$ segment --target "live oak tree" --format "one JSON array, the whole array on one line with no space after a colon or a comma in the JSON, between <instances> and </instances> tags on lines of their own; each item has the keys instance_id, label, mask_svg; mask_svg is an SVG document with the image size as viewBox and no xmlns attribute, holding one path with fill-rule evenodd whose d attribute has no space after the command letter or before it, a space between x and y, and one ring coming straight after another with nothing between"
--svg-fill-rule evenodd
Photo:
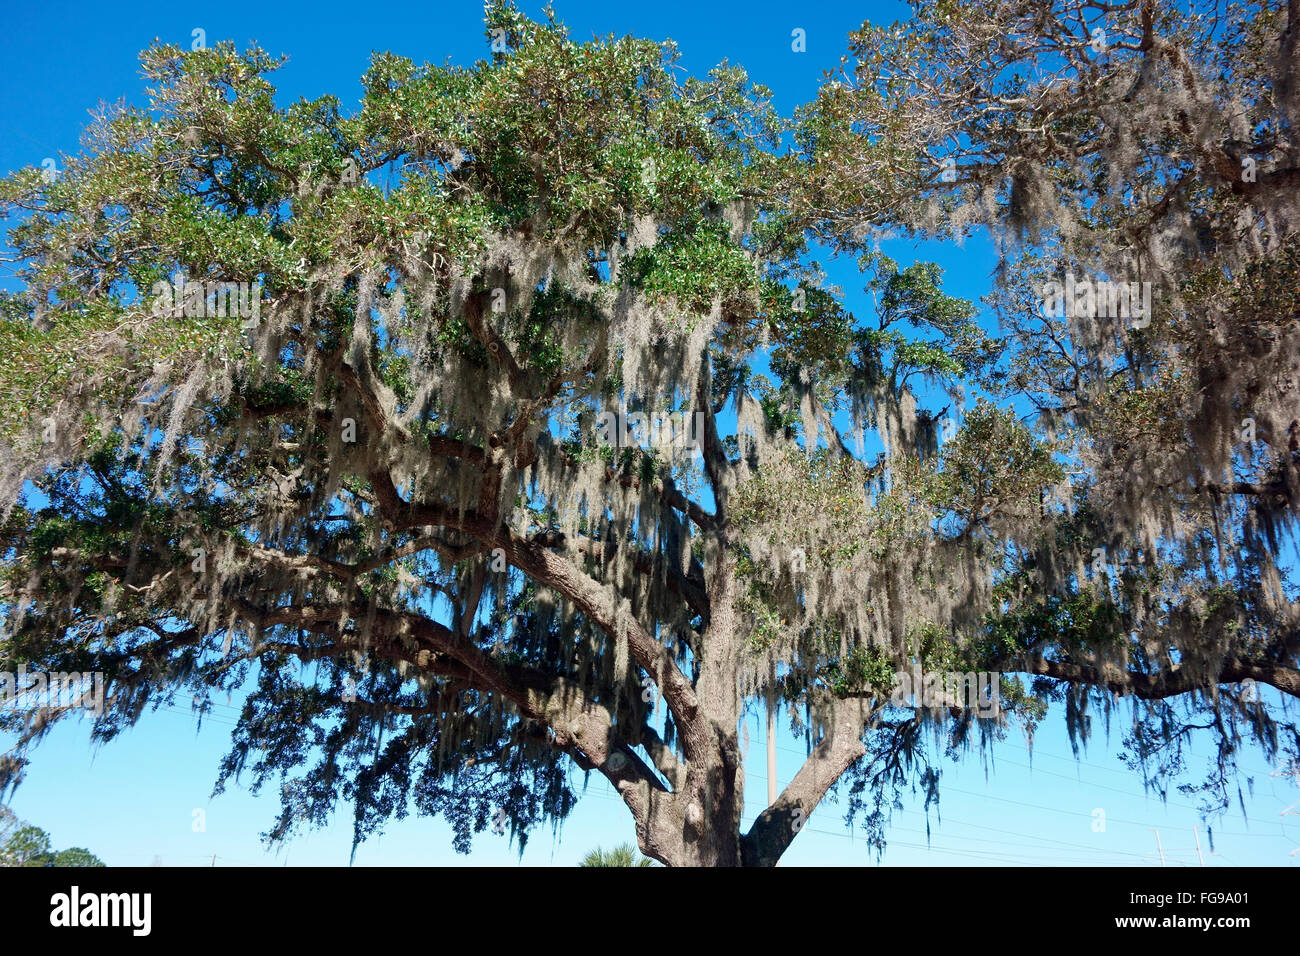
<instances>
[{"instance_id":1,"label":"live oak tree","mask_svg":"<svg viewBox=\"0 0 1300 956\"><path fill-rule=\"evenodd\" d=\"M857 61L789 125L738 67L683 79L671 46L626 38L574 44L556 21L536 25L505 5L487 10L491 59L458 69L375 55L356 112L328 97L277 107L266 52L155 46L143 55L151 108L108 110L53 178L31 168L0 183L24 291L4 297L0 349L6 670L105 673L109 692L92 734L107 741L155 705L192 697L201 716L221 694L251 688L218 780L281 781L276 840L352 801L357 841L410 810L446 817L462 850L489 824L524 840L537 822L562 819L576 802L575 770L605 776L630 810L641 852L670 865L772 865L838 784L878 847L901 788L939 786L928 742L989 744L1019 722L1030 734L1051 700L1065 698L1070 726L1086 731L1089 705L1128 692L1159 707L1135 712L1133 758L1174 772L1186 730L1174 705L1214 715L1225 768L1247 723L1270 755L1294 751L1296 728L1239 685L1246 679L1297 694L1296 620L1278 555L1294 509L1295 462L1286 446L1287 289L1294 290L1294 197L1282 188L1294 146L1283 93L1247 99L1276 125L1251 127L1263 192L1188 174L1184 196L1136 213L1113 208L1115 182L1158 192L1180 181L1168 142L1164 58L1118 41L1147 7L1086 5L1116 19L1109 71L1132 78L1132 107L1113 106L1069 7L1035 18L1008 4L984 14L937 4L901 27L856 38ZM969 222L1006 232L1007 266L994 299L1010 334L992 338L928 262L899 266L874 245L879 228L959 235ZM1054 324L1031 300L1053 265L1110 274L1148 254L1164 273L1149 329ZM742 833L746 713L778 698L808 735L808 759L777 799ZM1163 13L1146 29L1182 51L1193 77L1216 54L1257 84L1287 19L1221 21L1223 52L1202 54ZM896 673L1000 671L998 714L963 700L890 701ZM875 308L856 317L827 286L816 243L859 256ZM2 719L19 736L0 783L17 784L34 744L70 706ZM1199 216L1211 232L1255 209L1250 228L1196 248L1169 242L1164 219ZM1248 455L1224 440L1247 395L1259 443ZM1077 96L1044 79L1010 81L1009 65L1039 56ZM1113 150L1104 139L1119 116L1144 124ZM1270 334L1276 347L1252 373L1251 336ZM1232 82L1213 70L1199 96L1236 117L1211 84ZM926 152L941 143L960 151L948 167ZM1063 505L1042 500L1080 471ZM1126 570L1097 573L1097 547Z\"/></svg>"}]
</instances>

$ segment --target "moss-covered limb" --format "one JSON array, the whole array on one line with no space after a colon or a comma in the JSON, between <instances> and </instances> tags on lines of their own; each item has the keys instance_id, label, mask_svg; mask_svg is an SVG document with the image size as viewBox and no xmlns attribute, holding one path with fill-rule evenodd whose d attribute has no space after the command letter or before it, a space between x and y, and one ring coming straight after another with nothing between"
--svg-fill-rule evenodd
<instances>
[{"instance_id":1,"label":"moss-covered limb","mask_svg":"<svg viewBox=\"0 0 1300 956\"><path fill-rule=\"evenodd\" d=\"M639 573L655 579L663 578L668 588L681 597L696 615L707 625L710 608L709 598L702 575L704 570L696 561L688 574L657 561L655 556L646 551L629 557L633 568ZM593 560L597 566L605 565L614 559L616 549L612 544L579 535L571 536L556 532L544 532L533 537L530 542L560 549L569 548Z\"/></svg>"},{"instance_id":2,"label":"moss-covered limb","mask_svg":"<svg viewBox=\"0 0 1300 956\"><path fill-rule=\"evenodd\" d=\"M1236 658L1225 660L1216 673L1211 674L1208 683L1204 676L1196 671L1175 665L1153 674L1128 672L1118 677L1104 677L1100 669L1090 665L1037 658L1024 667L1025 672L1045 676L1075 684L1088 684L1106 688L1123 696L1130 694L1144 700L1156 700L1183 695L1195 691L1205 691L1218 684L1233 684L1249 681L1269 685L1290 696L1300 693L1300 669L1275 663L1262 663Z\"/></svg>"}]
</instances>

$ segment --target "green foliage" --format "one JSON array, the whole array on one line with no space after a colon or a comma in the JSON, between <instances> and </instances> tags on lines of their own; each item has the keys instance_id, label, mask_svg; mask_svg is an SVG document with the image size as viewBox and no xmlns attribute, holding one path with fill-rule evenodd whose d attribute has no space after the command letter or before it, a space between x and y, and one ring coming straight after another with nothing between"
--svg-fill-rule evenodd
<instances>
[{"instance_id":1,"label":"green foliage","mask_svg":"<svg viewBox=\"0 0 1300 956\"><path fill-rule=\"evenodd\" d=\"M1213 223L1159 223L1173 209L1250 226L1249 190L1210 184L1223 162L1188 169L1113 117L1118 88L1173 142L1162 77L1124 74L1125 49L1083 70L1108 82L1074 89L1085 109L1017 70L1042 42L1068 63L1078 55L1064 17L919 5L907 24L865 28L851 40L858 83L830 82L789 124L735 65L684 78L674 45L621 36L576 43L550 11L540 23L495 0L484 18L491 54L463 68L375 53L355 112L328 96L281 105L271 80L282 59L224 42L196 52L158 43L142 55L150 108L108 110L53 182L31 168L0 180L20 291L0 294L0 480L10 496L0 529L0 666L105 672L113 691L92 735L107 741L181 691L199 702L252 685L218 781L278 786L282 812L267 836L280 840L352 803L357 843L411 810L445 817L461 852L490 824L522 845L540 822L564 820L578 798L573 766L643 790L642 843L667 862L733 862L759 851L741 840L735 729L754 701L778 698L805 715L810 740L851 717L872 751L847 788L878 848L893 789L919 785L935 801L939 776L924 751L940 724L950 753L1041 719L1048 699L1064 701L1070 731L1087 732L1091 692L1172 674L1212 702L1227 747L1242 720L1274 751L1278 730L1217 681L1223 661L1292 667L1293 600L1275 559L1298 500L1290 367L1299 258L1290 234L1250 233L1250 255L1214 258L1238 239ZM1120 260L1142 233L1206 236L1199 253L1142 259L1177 266L1150 327L1078 327L1035 311L1042 279L1090 259ZM973 303L948 294L936 263L901 265L873 248L878 227L957 237L977 221L1052 241L1004 254L992 297L999 333ZM912 668L1003 672L1003 717L854 710ZM179 272L197 280L249 282L263 291L260 321L156 315L151 290ZM700 448L612 447L595 426L599 413L622 408L701 415ZM854 315L812 256L814 241L858 259L872 308ZM678 802L655 794L682 779L710 781L702 839L687 839ZM1177 746L1179 720L1158 708L1134 718L1137 760ZM0 763L0 788L15 783L48 724L0 714L20 745ZM1114 183L1187 191L1134 217L1115 204ZM1251 52L1277 43L1233 12L1222 37ZM27 830L23 859L85 859ZM958 143L962 180L938 179L928 159ZM1111 574L1089 570L1095 548L1121 561ZM1238 437L1244 416L1258 417L1256 442Z\"/></svg>"},{"instance_id":2,"label":"green foliage","mask_svg":"<svg viewBox=\"0 0 1300 956\"><path fill-rule=\"evenodd\" d=\"M25 867L51 865L53 857L49 836L40 828L30 825L18 827L0 849L0 859L5 860L5 865Z\"/></svg>"},{"instance_id":3,"label":"green foliage","mask_svg":"<svg viewBox=\"0 0 1300 956\"><path fill-rule=\"evenodd\" d=\"M758 286L752 263L745 251L730 240L725 226L703 223L689 232L673 232L654 245L635 254L627 265L633 281L658 301L665 303L671 298L687 309L698 312L707 311L714 298L721 299L725 308L735 300L755 291Z\"/></svg>"},{"instance_id":4,"label":"green foliage","mask_svg":"<svg viewBox=\"0 0 1300 956\"><path fill-rule=\"evenodd\" d=\"M833 661L827 668L825 677L833 692L841 696L853 693L872 693L886 699L892 691L896 678L893 656L876 647L855 647L841 659Z\"/></svg>"},{"instance_id":5,"label":"green foliage","mask_svg":"<svg viewBox=\"0 0 1300 956\"><path fill-rule=\"evenodd\" d=\"M1042 600L1019 606L1005 613L990 614L988 621L988 639L1004 654L1011 656L1026 650L1057 645L1068 648L1101 648L1118 644L1123 637L1118 609L1109 599L1099 598L1092 592L1085 591L1069 596L1052 595Z\"/></svg>"},{"instance_id":6,"label":"green foliage","mask_svg":"<svg viewBox=\"0 0 1300 956\"><path fill-rule=\"evenodd\" d=\"M59 851L53 855L50 865L56 867L105 867L104 863L86 849L76 847Z\"/></svg>"},{"instance_id":7,"label":"green foliage","mask_svg":"<svg viewBox=\"0 0 1300 956\"><path fill-rule=\"evenodd\" d=\"M1061 464L1054 458L1052 445L1041 441L1019 420L1014 411L1000 409L982 398L965 417L955 439L944 446L938 469L920 478L921 493L935 507L953 512L968 523L987 521L998 516L1009 516L1038 508L1043 489L1063 479Z\"/></svg>"},{"instance_id":8,"label":"green foliage","mask_svg":"<svg viewBox=\"0 0 1300 956\"><path fill-rule=\"evenodd\" d=\"M103 402L110 407L127 405L134 396L134 386L143 370L151 369L155 363L210 360L232 347L238 328L239 319L134 321L118 309L95 309L73 314L44 331L26 319L0 321L0 436L13 441L44 430L45 418L74 387L92 382L101 386ZM105 353L100 346L107 341L115 342L112 352Z\"/></svg>"},{"instance_id":9,"label":"green foliage","mask_svg":"<svg viewBox=\"0 0 1300 956\"><path fill-rule=\"evenodd\" d=\"M656 865L653 860L639 855L635 846L628 844L622 844L607 851L599 848L590 851L578 865L582 867L651 867Z\"/></svg>"},{"instance_id":10,"label":"green foliage","mask_svg":"<svg viewBox=\"0 0 1300 956\"><path fill-rule=\"evenodd\" d=\"M50 838L46 832L38 827L20 823L10 810L0 806L0 867L104 867L104 863L84 848L70 848L57 851L53 850Z\"/></svg>"}]
</instances>

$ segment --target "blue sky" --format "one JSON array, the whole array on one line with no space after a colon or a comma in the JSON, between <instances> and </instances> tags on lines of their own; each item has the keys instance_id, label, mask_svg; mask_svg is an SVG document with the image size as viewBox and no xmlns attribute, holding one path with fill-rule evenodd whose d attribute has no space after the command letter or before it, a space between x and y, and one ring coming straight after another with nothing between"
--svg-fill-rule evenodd
<instances>
[{"instance_id":1,"label":"blue sky","mask_svg":"<svg viewBox=\"0 0 1300 956\"><path fill-rule=\"evenodd\" d=\"M144 102L136 54L156 37L187 46L196 27L205 30L208 45L225 38L291 56L274 78L283 104L301 96L338 95L346 108L356 103L371 50L388 50L420 60L468 63L487 54L479 3L385 3L381 15L351 3L257 4L233 1L220 4L138 3L104 10L90 4L23 4L8 11L0 48L0 169L6 172L77 150L81 130L100 101ZM268 852L257 835L271 825L279 804L274 791L256 797L239 787L208 800L240 701L235 699L197 729L186 706L146 715L135 730L98 752L88 748L88 722L61 725L39 750L11 805L20 816L49 830L56 846L85 845L112 865L210 865L264 865L347 864L352 846L349 807L328 828L299 838L277 853ZM1169 865L1199 865L1193 828L1202 823L1190 800L1175 793L1167 804L1143 794L1140 782L1115 759L1127 710L1114 714L1109 749L1100 725L1084 760L1073 759L1061 712L1053 711L1038 730L1032 757L1017 730L984 761L974 752L961 764L943 760L940 810L924 814L922 798L910 799L894 821L884 865L1158 865L1156 829ZM849 32L866 20L885 23L908 14L903 4L867 2L800 5L754 2L608 4L561 0L555 7L576 38L623 33L677 41L686 68L698 74L727 58L770 87L783 114L813 96L823 71L837 65ZM608 785L593 777L584 800L556 836L546 827L535 832L522 859L503 837L482 833L468 858L452 852L449 828L437 820L407 819L361 847L355 864L572 865L594 846L633 841L631 819ZM1254 755L1242 761L1255 783L1240 809L1215 822L1214 854L1202 824L1199 837L1206 865L1295 865L1300 863L1300 816L1279 816L1300 794ZM995 257L988 243L976 238L964 246L894 243L886 248L903 265L924 257L945 267L947 291L976 300L988 290ZM840 807L823 803L794 842L782 865L870 865L865 843L844 826ZM750 716L746 820L761 809L766 788L762 718ZM783 732L779 737L778 782L787 783L803 760L803 741ZM854 309L868 312L853 263L838 263L828 270ZM791 33L805 30L807 52L792 52ZM1191 780L1204 773L1211 753L1202 746ZM527 2L521 8L540 17L540 3Z\"/></svg>"}]
</instances>

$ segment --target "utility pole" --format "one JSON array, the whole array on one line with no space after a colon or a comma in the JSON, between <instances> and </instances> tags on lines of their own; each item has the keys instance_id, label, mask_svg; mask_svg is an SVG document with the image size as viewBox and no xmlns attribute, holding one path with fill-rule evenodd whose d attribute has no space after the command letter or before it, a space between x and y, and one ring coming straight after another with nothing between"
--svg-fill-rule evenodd
<instances>
[{"instance_id":1,"label":"utility pole","mask_svg":"<svg viewBox=\"0 0 1300 956\"><path fill-rule=\"evenodd\" d=\"M1162 868L1166 866L1164 854L1159 835L1158 829L1150 828L1155 833L1158 850Z\"/></svg>"},{"instance_id":2,"label":"utility pole","mask_svg":"<svg viewBox=\"0 0 1300 956\"><path fill-rule=\"evenodd\" d=\"M776 680L776 669L773 663L771 674L772 678L766 698L767 704L766 751L767 761L767 798L769 807L775 803L778 797L777 782L776 743L776 696L775 692ZM775 866L781 866L778 860Z\"/></svg>"},{"instance_id":3,"label":"utility pole","mask_svg":"<svg viewBox=\"0 0 1300 956\"><path fill-rule=\"evenodd\" d=\"M215 855L215 852L212 856L211 868L215 868L216 853Z\"/></svg>"},{"instance_id":4,"label":"utility pole","mask_svg":"<svg viewBox=\"0 0 1300 956\"><path fill-rule=\"evenodd\" d=\"M1290 767L1278 772L1271 774L1271 776L1290 776L1294 779L1298 786L1300 786L1300 764L1293 762ZM1279 818L1300 813L1300 800L1283 809L1279 814ZM1290 852L1289 857L1295 857L1300 854L1300 846Z\"/></svg>"},{"instance_id":5,"label":"utility pole","mask_svg":"<svg viewBox=\"0 0 1300 956\"><path fill-rule=\"evenodd\" d=\"M777 786L776 751L775 731L776 725L776 707L773 693L770 689L767 698L767 721L766 744L767 766L767 795L769 807L775 803L778 795Z\"/></svg>"},{"instance_id":6,"label":"utility pole","mask_svg":"<svg viewBox=\"0 0 1300 956\"><path fill-rule=\"evenodd\" d=\"M1205 866L1204 858L1202 854L1201 847L1199 841L1199 833L1198 835L1199 826L1194 826L1194 836L1199 860L1202 867Z\"/></svg>"}]
</instances>

